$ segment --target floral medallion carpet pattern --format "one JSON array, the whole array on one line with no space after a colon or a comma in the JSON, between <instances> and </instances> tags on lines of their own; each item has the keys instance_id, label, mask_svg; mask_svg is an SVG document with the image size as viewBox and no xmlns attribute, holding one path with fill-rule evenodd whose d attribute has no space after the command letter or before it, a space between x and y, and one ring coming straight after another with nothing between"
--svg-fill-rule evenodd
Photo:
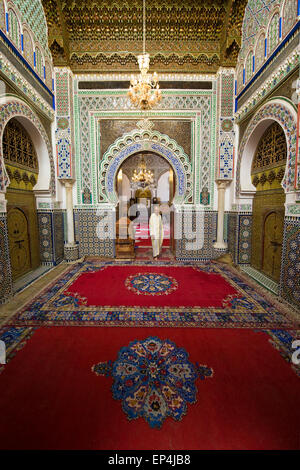
<instances>
[{"instance_id":1,"label":"floral medallion carpet pattern","mask_svg":"<svg viewBox=\"0 0 300 470\"><path fill-rule=\"evenodd\" d=\"M130 276L126 279L125 284L128 289L139 295L166 295L176 290L178 286L177 281L173 278L166 275L162 275L158 273L138 273L138 274Z\"/></svg>"},{"instance_id":2,"label":"floral medallion carpet pattern","mask_svg":"<svg viewBox=\"0 0 300 470\"><path fill-rule=\"evenodd\" d=\"M131 342L128 347L124 347L119 351L118 358L114 363L109 362L96 364L92 369L97 375L113 376L112 396L117 400L122 400L122 407L129 419L144 418L152 428L160 428L166 417L170 416L178 422L187 412L187 405L196 403L197 389L195 383L197 378L213 377L213 370L206 366L193 365L188 359L188 354L183 348L179 348L171 340L162 340L157 337L149 337L144 340Z\"/></svg>"},{"instance_id":3,"label":"floral medallion carpet pattern","mask_svg":"<svg viewBox=\"0 0 300 470\"><path fill-rule=\"evenodd\" d=\"M197 264L166 262L120 262L87 261L72 266L60 277L49 285L35 298L12 317L8 324L12 326L64 326L156 326L241 328L274 329L287 328L298 329L292 318L287 312L285 308L274 304L271 298L267 298L235 271L223 266L212 263ZM141 282L138 276L141 272L150 274L157 273L164 278L162 282L156 282L156 292L165 288L170 290L167 295L149 295L140 291L149 289L149 276L146 282ZM92 285L89 275L100 280ZM85 289L81 292L77 292L85 281ZM196 286L200 278L202 288ZM131 282L132 292L128 288L128 282ZM119 269L118 274L115 278L111 277ZM134 269L135 278L130 278ZM211 292L207 291L210 284ZM122 275L122 282L118 282ZM135 288L138 292L133 292Z\"/></svg>"}]
</instances>

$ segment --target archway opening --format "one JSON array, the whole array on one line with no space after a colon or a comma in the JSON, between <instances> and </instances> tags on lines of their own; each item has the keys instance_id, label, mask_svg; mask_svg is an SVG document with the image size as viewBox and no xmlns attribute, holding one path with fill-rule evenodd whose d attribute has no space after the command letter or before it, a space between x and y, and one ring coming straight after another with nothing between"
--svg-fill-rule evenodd
<instances>
[{"instance_id":1,"label":"archway opening","mask_svg":"<svg viewBox=\"0 0 300 470\"><path fill-rule=\"evenodd\" d=\"M7 207L7 216L9 248L13 282L30 271L34 270L40 265L39 242L38 226L36 206L36 200L34 190L36 188L39 177L39 164L37 152L31 136L19 119L12 118L7 124L4 130L2 142L5 167L10 181L6 191Z\"/></svg>"},{"instance_id":2,"label":"archway opening","mask_svg":"<svg viewBox=\"0 0 300 470\"><path fill-rule=\"evenodd\" d=\"M118 222L126 217L127 223L130 227L128 229L129 236L134 240L134 248L131 248L131 257L140 255L149 252L152 246L149 227L149 219L154 210L155 205L159 205L159 209L162 217L163 227L163 231L162 254L168 250L174 250L174 219L172 209L172 205L176 190L176 183L172 166L166 159L154 152L146 151L142 151L129 156L122 164L119 169L116 178L116 192L118 196L117 223L117 233L118 231ZM118 240L117 243L117 257L122 257L118 251Z\"/></svg>"},{"instance_id":3,"label":"archway opening","mask_svg":"<svg viewBox=\"0 0 300 470\"><path fill-rule=\"evenodd\" d=\"M252 242L251 265L276 282L279 282L280 276L284 221L284 213L285 193L281 185L285 172L287 153L287 147L286 138L283 129L277 122L273 122L264 132L258 143L251 166L251 176L252 184L256 189L253 201L253 217Z\"/></svg>"}]
</instances>

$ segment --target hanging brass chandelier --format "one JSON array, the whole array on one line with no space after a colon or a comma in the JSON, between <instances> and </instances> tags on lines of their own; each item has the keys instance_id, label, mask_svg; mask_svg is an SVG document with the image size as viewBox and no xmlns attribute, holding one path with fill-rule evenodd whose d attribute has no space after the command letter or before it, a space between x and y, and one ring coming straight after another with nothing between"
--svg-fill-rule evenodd
<instances>
[{"instance_id":1,"label":"hanging brass chandelier","mask_svg":"<svg viewBox=\"0 0 300 470\"><path fill-rule=\"evenodd\" d=\"M141 159L137 170L135 169L132 176L131 180L133 189L134 188L142 188L151 187L154 183L154 176L153 172L149 169L148 170L143 156L141 156Z\"/></svg>"},{"instance_id":2,"label":"hanging brass chandelier","mask_svg":"<svg viewBox=\"0 0 300 470\"><path fill-rule=\"evenodd\" d=\"M143 54L138 55L138 61L140 72L139 78L137 79L132 76L128 93L128 95L133 105L143 110L148 110L154 107L162 98L158 82L158 77L156 72L152 75L148 73L150 61L150 57L148 53L145 52L146 24L145 15L145 0L143 0Z\"/></svg>"}]
</instances>

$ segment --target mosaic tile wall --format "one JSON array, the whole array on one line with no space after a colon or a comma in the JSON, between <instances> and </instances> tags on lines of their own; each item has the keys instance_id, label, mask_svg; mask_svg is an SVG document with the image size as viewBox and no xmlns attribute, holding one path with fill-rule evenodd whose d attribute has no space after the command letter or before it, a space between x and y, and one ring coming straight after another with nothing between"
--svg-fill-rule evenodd
<instances>
[{"instance_id":1,"label":"mosaic tile wall","mask_svg":"<svg viewBox=\"0 0 300 470\"><path fill-rule=\"evenodd\" d=\"M181 217L181 214L175 214L175 233L177 233L178 238L176 241L176 258L184 260L186 259L193 260L208 260L217 257L220 253L213 249L213 244L216 239L217 219L217 212L211 212L197 213L194 211L190 211ZM190 249L194 239L197 238L201 247L197 249Z\"/></svg>"},{"instance_id":2,"label":"mosaic tile wall","mask_svg":"<svg viewBox=\"0 0 300 470\"><path fill-rule=\"evenodd\" d=\"M79 245L79 257L86 256L115 257L115 213L110 211L91 209L74 210L75 237L76 241Z\"/></svg>"},{"instance_id":3,"label":"mosaic tile wall","mask_svg":"<svg viewBox=\"0 0 300 470\"><path fill-rule=\"evenodd\" d=\"M144 117L141 112L134 110L125 92L121 91L85 90L77 90L78 83L75 79L74 112L76 151L77 203L82 204L96 205L99 201L99 195L97 191L99 162L102 157L99 153L101 146L101 137L98 123L100 119L140 119ZM155 110L149 112L147 116L150 120L161 119L190 119L196 121L193 127L191 160L193 175L196 175L195 198L192 202L196 204L200 202L200 193L204 188L210 194L209 203L212 208L214 196L214 181L216 142L216 85L214 80L212 90L187 91L169 90L163 92L163 99Z\"/></svg>"},{"instance_id":4,"label":"mosaic tile wall","mask_svg":"<svg viewBox=\"0 0 300 470\"><path fill-rule=\"evenodd\" d=\"M51 265L55 265L63 260L64 252L64 229L63 212L60 210L52 210L50 211L37 211L38 217L40 244L40 259L42 264Z\"/></svg>"},{"instance_id":5,"label":"mosaic tile wall","mask_svg":"<svg viewBox=\"0 0 300 470\"><path fill-rule=\"evenodd\" d=\"M300 217L286 216L284 226L284 234L282 252L281 274L279 288L279 295L293 305L300 307L300 259L299 255L300 251ZM232 212L228 214L228 251L232 254L234 262L238 264L244 264L246 265L251 263L251 248L252 226L252 214L238 213ZM268 282L262 281L263 285L268 288Z\"/></svg>"},{"instance_id":6,"label":"mosaic tile wall","mask_svg":"<svg viewBox=\"0 0 300 470\"><path fill-rule=\"evenodd\" d=\"M58 178L72 178L72 168L71 159L72 149L71 116L72 112L70 96L71 96L73 92L72 87L73 85L71 76L71 72L67 69L59 69L55 68L55 81L56 103L56 131L55 131Z\"/></svg>"},{"instance_id":7,"label":"mosaic tile wall","mask_svg":"<svg viewBox=\"0 0 300 470\"><path fill-rule=\"evenodd\" d=\"M228 214L228 250L232 255L234 262L238 264L249 264L251 260L251 248L252 226L252 214L238 213L234 213L232 212Z\"/></svg>"},{"instance_id":8,"label":"mosaic tile wall","mask_svg":"<svg viewBox=\"0 0 300 470\"><path fill-rule=\"evenodd\" d=\"M40 256L41 264L50 266L55 265L62 261L64 256L64 241L63 218L63 211L54 210L52 211L42 212L38 211L38 218L40 242ZM0 251L1 255L0 262L0 304L7 302L13 294L13 288L10 264L8 239L7 230L7 217L5 213L0 213Z\"/></svg>"},{"instance_id":9,"label":"mosaic tile wall","mask_svg":"<svg viewBox=\"0 0 300 470\"><path fill-rule=\"evenodd\" d=\"M21 13L23 22L26 21L30 27L30 28L36 39L42 44L43 48L47 55L51 56L48 47L47 24L42 2L41 0L13 0L13 3L17 6L20 13Z\"/></svg>"},{"instance_id":10,"label":"mosaic tile wall","mask_svg":"<svg viewBox=\"0 0 300 470\"><path fill-rule=\"evenodd\" d=\"M46 20L41 0L16 0L13 2L6 2L6 9L2 0L0 4L0 13L1 17L0 26L2 34L0 38L0 68L2 73L24 94L50 118L53 118L53 113L54 97L52 91L52 57L48 47L48 40Z\"/></svg>"},{"instance_id":11,"label":"mosaic tile wall","mask_svg":"<svg viewBox=\"0 0 300 470\"><path fill-rule=\"evenodd\" d=\"M238 72L237 91L239 92L247 85L253 76L260 68L270 56L281 42L295 26L297 23L298 0L280 0L279 2L274 0L264 0L260 1L254 0L249 0L245 10L242 28L242 43L238 58Z\"/></svg>"},{"instance_id":12,"label":"mosaic tile wall","mask_svg":"<svg viewBox=\"0 0 300 470\"><path fill-rule=\"evenodd\" d=\"M237 251L238 233L238 226L239 218L238 213L228 213L228 219L227 217L228 223L227 239L228 243L228 252L231 253L233 259L236 264L237 262Z\"/></svg>"},{"instance_id":13,"label":"mosaic tile wall","mask_svg":"<svg viewBox=\"0 0 300 470\"><path fill-rule=\"evenodd\" d=\"M299 257L300 249L300 218L292 217L285 217L282 257L282 266L280 282L280 295L289 302L299 307L300 307L300 255Z\"/></svg>"},{"instance_id":14,"label":"mosaic tile wall","mask_svg":"<svg viewBox=\"0 0 300 470\"><path fill-rule=\"evenodd\" d=\"M219 145L219 153L217 175L218 179L233 179L234 161L235 152L234 147L235 138L234 123L234 111L233 107L234 87L234 72L233 68L228 70L223 70L219 75L220 105Z\"/></svg>"},{"instance_id":15,"label":"mosaic tile wall","mask_svg":"<svg viewBox=\"0 0 300 470\"><path fill-rule=\"evenodd\" d=\"M239 215L238 230L237 260L239 264L246 264L250 263L251 257L251 247L252 225L252 214L246 214L248 215L242 214L244 215Z\"/></svg>"},{"instance_id":16,"label":"mosaic tile wall","mask_svg":"<svg viewBox=\"0 0 300 470\"><path fill-rule=\"evenodd\" d=\"M7 219L6 214L0 213L0 251L1 255L0 262L0 304L5 303L9 298L12 294L12 281L10 264L9 251L8 239L7 234Z\"/></svg>"},{"instance_id":17,"label":"mosaic tile wall","mask_svg":"<svg viewBox=\"0 0 300 470\"><path fill-rule=\"evenodd\" d=\"M53 235L54 239L55 255L55 262L58 263L63 260L64 256L64 216L63 211L54 211L53 214Z\"/></svg>"}]
</instances>

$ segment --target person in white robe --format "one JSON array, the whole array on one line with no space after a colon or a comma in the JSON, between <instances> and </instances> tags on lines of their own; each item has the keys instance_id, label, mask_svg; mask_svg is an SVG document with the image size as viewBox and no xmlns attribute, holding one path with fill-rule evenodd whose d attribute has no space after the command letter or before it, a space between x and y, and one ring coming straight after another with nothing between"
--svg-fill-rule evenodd
<instances>
[{"instance_id":1,"label":"person in white robe","mask_svg":"<svg viewBox=\"0 0 300 470\"><path fill-rule=\"evenodd\" d=\"M153 257L154 259L158 257L160 253L163 241L163 226L161 214L160 214L158 205L154 205L154 212L151 214L149 222L150 237L151 237L153 252Z\"/></svg>"}]
</instances>

